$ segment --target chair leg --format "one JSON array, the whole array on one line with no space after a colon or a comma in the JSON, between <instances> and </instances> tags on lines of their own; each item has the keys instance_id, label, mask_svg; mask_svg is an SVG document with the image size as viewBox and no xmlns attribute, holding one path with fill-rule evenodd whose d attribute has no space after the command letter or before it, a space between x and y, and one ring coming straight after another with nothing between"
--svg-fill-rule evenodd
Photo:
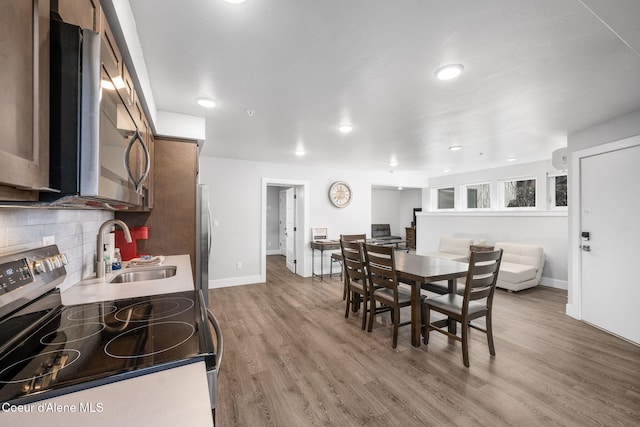
<instances>
[{"instance_id":1,"label":"chair leg","mask_svg":"<svg viewBox=\"0 0 640 427\"><path fill-rule=\"evenodd\" d=\"M362 301L362 311L361 309L362 322L361 329L365 331L366 326L367 314L367 299L363 294Z\"/></svg>"},{"instance_id":2,"label":"chair leg","mask_svg":"<svg viewBox=\"0 0 640 427\"><path fill-rule=\"evenodd\" d=\"M398 333L399 323L400 312L399 308L397 309L392 311L392 317L394 329L393 330L393 343L392 347L395 349L397 346Z\"/></svg>"},{"instance_id":3,"label":"chair leg","mask_svg":"<svg viewBox=\"0 0 640 427\"><path fill-rule=\"evenodd\" d=\"M348 289L348 279L345 273L343 277L342 276L343 284L343 299L344 301L347 297Z\"/></svg>"},{"instance_id":4,"label":"chair leg","mask_svg":"<svg viewBox=\"0 0 640 427\"><path fill-rule=\"evenodd\" d=\"M374 317L376 309L376 304L377 306L375 299L372 298L370 302L370 313L368 325L368 332L371 332L372 330Z\"/></svg>"},{"instance_id":5,"label":"chair leg","mask_svg":"<svg viewBox=\"0 0 640 427\"><path fill-rule=\"evenodd\" d=\"M351 292L347 290L346 297L346 305L345 318L348 318L349 314L350 307L351 303Z\"/></svg>"},{"instance_id":6,"label":"chair leg","mask_svg":"<svg viewBox=\"0 0 640 427\"><path fill-rule=\"evenodd\" d=\"M469 367L470 366L469 361L468 342L469 330L468 322L462 322L461 325L462 342L463 362L465 367Z\"/></svg>"},{"instance_id":7,"label":"chair leg","mask_svg":"<svg viewBox=\"0 0 640 427\"><path fill-rule=\"evenodd\" d=\"M430 308L428 305L424 304L422 308L423 324L423 332L422 330L423 338L423 343L428 345L429 341L430 327L429 328L430 322Z\"/></svg>"},{"instance_id":8,"label":"chair leg","mask_svg":"<svg viewBox=\"0 0 640 427\"><path fill-rule=\"evenodd\" d=\"M490 310L487 314L486 319L486 325L487 337L489 349L491 356L495 356L495 350L493 337L492 330L492 320L491 313Z\"/></svg>"}]
</instances>

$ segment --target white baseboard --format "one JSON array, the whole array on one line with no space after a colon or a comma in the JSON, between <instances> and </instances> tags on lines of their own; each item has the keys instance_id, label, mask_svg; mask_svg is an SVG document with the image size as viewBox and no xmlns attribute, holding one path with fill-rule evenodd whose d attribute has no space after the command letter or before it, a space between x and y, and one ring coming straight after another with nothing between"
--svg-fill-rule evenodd
<instances>
[{"instance_id":1,"label":"white baseboard","mask_svg":"<svg viewBox=\"0 0 640 427\"><path fill-rule=\"evenodd\" d=\"M281 253L280 249L271 249L266 251L266 255L281 255Z\"/></svg>"},{"instance_id":2,"label":"white baseboard","mask_svg":"<svg viewBox=\"0 0 640 427\"><path fill-rule=\"evenodd\" d=\"M568 282L564 280L560 280L556 279L542 277L540 283L540 285L559 289L568 290Z\"/></svg>"},{"instance_id":3,"label":"white baseboard","mask_svg":"<svg viewBox=\"0 0 640 427\"><path fill-rule=\"evenodd\" d=\"M237 277L222 279L209 280L209 289L211 289L227 287L243 285L260 283L264 283L265 279L259 275L249 276Z\"/></svg>"}]
</instances>

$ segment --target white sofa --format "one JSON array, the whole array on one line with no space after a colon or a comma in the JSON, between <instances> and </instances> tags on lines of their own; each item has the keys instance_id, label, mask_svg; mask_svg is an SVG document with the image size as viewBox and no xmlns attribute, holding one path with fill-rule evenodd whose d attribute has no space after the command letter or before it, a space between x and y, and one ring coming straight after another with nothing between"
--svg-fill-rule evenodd
<instances>
[{"instance_id":1,"label":"white sofa","mask_svg":"<svg viewBox=\"0 0 640 427\"><path fill-rule=\"evenodd\" d=\"M474 241L470 239L458 238L447 238L443 237L440 240L438 252L426 254L427 256L431 256L448 259L454 261L468 262L470 254L470 247Z\"/></svg>"},{"instance_id":2,"label":"white sofa","mask_svg":"<svg viewBox=\"0 0 640 427\"><path fill-rule=\"evenodd\" d=\"M538 285L540 281L544 265L544 253L542 247L518 243L496 242L495 249L503 248L503 254L498 277L497 286L510 291L517 291L533 287Z\"/></svg>"},{"instance_id":3,"label":"white sofa","mask_svg":"<svg viewBox=\"0 0 640 427\"><path fill-rule=\"evenodd\" d=\"M438 252L429 253L424 255L442 258L454 261L469 262L470 250L473 240L461 238L441 238L439 245ZM446 294L448 291L448 286L447 281L440 281L423 284L421 289L440 294ZM457 289L459 294L464 287L458 286ZM462 282L464 285L464 278Z\"/></svg>"}]
</instances>

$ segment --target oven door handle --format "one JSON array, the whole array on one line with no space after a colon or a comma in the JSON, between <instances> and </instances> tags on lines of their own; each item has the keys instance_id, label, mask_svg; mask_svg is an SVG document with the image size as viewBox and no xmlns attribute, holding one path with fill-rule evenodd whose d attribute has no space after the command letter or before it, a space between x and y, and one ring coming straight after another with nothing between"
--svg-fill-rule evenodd
<instances>
[{"instance_id":1,"label":"oven door handle","mask_svg":"<svg viewBox=\"0 0 640 427\"><path fill-rule=\"evenodd\" d=\"M224 350L224 341L222 333L217 319L211 310L207 308L207 318L214 328L215 333L217 338L216 359L216 365L215 370L219 372L223 356Z\"/></svg>"},{"instance_id":2,"label":"oven door handle","mask_svg":"<svg viewBox=\"0 0 640 427\"><path fill-rule=\"evenodd\" d=\"M208 321L212 324L215 332L217 341L216 358L216 362L213 368L207 368L207 380L209 391L210 403L212 411L212 416L215 424L216 412L218 389L218 376L220 369L224 351L224 339L217 319L211 310L207 308L206 309Z\"/></svg>"}]
</instances>

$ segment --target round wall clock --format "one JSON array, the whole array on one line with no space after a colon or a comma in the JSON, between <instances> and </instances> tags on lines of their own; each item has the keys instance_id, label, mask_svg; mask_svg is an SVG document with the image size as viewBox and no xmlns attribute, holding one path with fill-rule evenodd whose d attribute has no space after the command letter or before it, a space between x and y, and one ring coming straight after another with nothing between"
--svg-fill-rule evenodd
<instances>
[{"instance_id":1,"label":"round wall clock","mask_svg":"<svg viewBox=\"0 0 640 427\"><path fill-rule=\"evenodd\" d=\"M329 198L333 205L339 208L343 208L349 205L352 199L352 192L350 186L346 182L338 181L333 183L330 187L329 192Z\"/></svg>"}]
</instances>

